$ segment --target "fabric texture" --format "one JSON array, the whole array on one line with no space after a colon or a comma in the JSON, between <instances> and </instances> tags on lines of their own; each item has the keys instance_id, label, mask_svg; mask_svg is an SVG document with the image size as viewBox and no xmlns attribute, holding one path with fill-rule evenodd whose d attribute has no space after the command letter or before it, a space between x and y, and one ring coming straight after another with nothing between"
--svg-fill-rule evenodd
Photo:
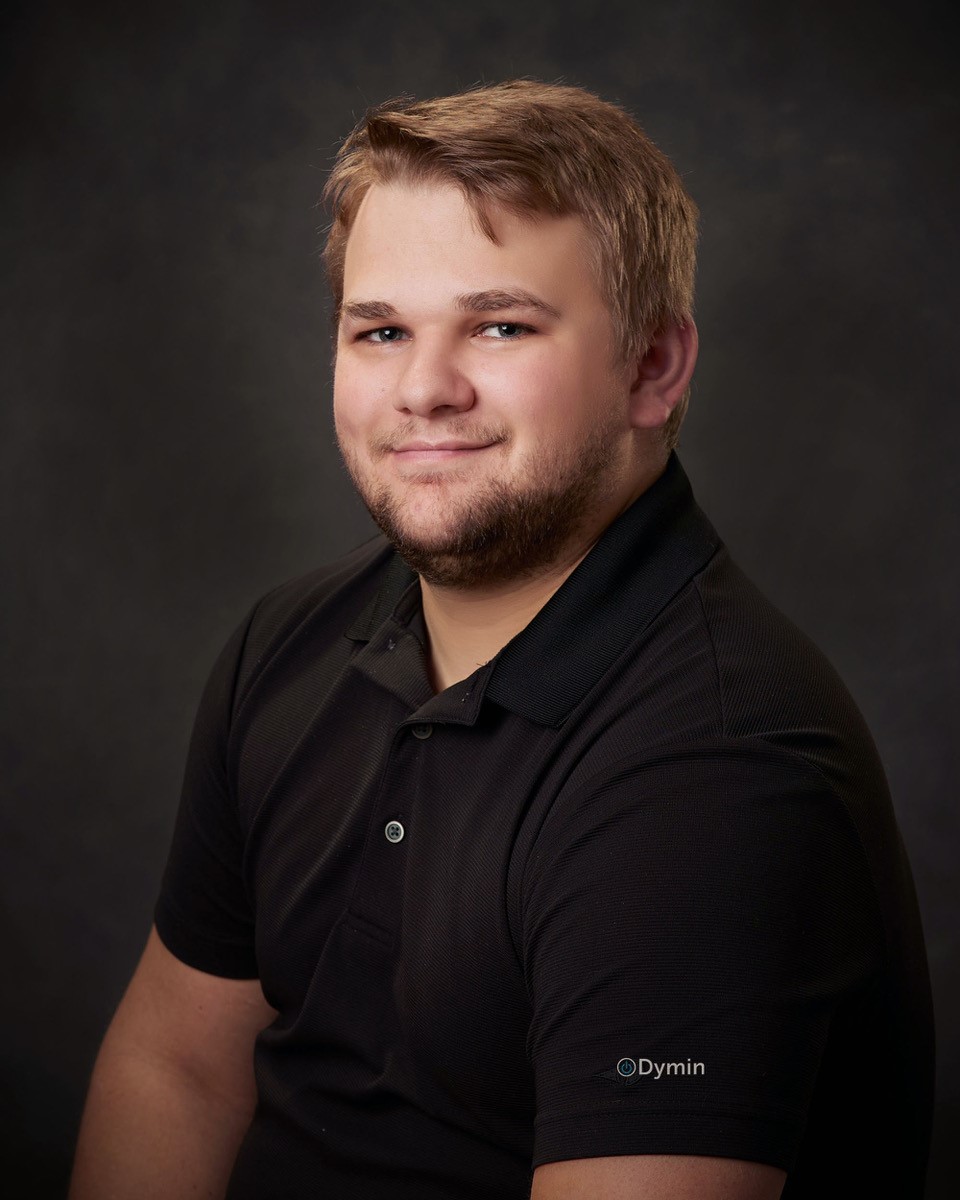
<instances>
[{"instance_id":1,"label":"fabric texture","mask_svg":"<svg viewBox=\"0 0 960 1200\"><path fill-rule=\"evenodd\" d=\"M338 561L275 589L257 603L220 653L200 701L172 843L154 915L160 939L184 963L219 976L258 979L279 1016L256 1040L258 1107L235 1164L228 1197L527 1199L534 1167L558 1159L645 1153L716 1155L770 1163L787 1170L786 1200L871 1195L922 1198L932 1110L933 1034L928 971L914 886L878 755L855 704L824 656L745 579L698 505L675 453L662 477L613 523L532 622L489 663L436 696L428 679L419 581L379 535Z\"/></svg>"}]
</instances>

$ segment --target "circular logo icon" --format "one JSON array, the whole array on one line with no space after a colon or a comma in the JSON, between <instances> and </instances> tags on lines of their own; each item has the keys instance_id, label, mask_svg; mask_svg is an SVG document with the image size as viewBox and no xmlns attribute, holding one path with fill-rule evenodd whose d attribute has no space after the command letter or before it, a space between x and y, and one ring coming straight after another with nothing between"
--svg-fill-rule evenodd
<instances>
[{"instance_id":1,"label":"circular logo icon","mask_svg":"<svg viewBox=\"0 0 960 1200\"><path fill-rule=\"evenodd\" d=\"M625 1078L630 1077L635 1074L637 1069L635 1060L628 1058L622 1058L617 1064L617 1070L620 1075Z\"/></svg>"}]
</instances>

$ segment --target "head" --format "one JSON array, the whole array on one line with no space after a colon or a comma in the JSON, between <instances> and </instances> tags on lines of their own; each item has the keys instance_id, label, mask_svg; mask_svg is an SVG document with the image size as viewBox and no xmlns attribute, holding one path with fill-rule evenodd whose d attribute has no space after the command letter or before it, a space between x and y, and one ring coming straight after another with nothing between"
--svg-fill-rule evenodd
<instances>
[{"instance_id":1,"label":"head","mask_svg":"<svg viewBox=\"0 0 960 1200\"><path fill-rule=\"evenodd\" d=\"M333 414L344 461L371 514L410 565L431 585L477 590L573 566L604 527L658 475L672 446L696 355L696 331L690 314L696 215L672 168L624 112L576 89L518 82L418 104L387 104L369 114L342 147L326 191L335 215L325 254L338 314Z\"/></svg>"},{"instance_id":2,"label":"head","mask_svg":"<svg viewBox=\"0 0 960 1200\"><path fill-rule=\"evenodd\" d=\"M342 301L346 245L358 209L370 186L400 181L448 183L461 190L481 229L494 242L497 236L489 215L494 206L522 217L580 216L589 234L589 250L597 284L611 315L615 354L623 364L639 358L664 326L692 322L698 212L672 164L623 109L579 88L518 79L428 101L393 100L370 110L342 145L323 194L334 214L323 257L338 317ZM686 391L659 432L666 452L676 445L690 395Z\"/></svg>"}]
</instances>

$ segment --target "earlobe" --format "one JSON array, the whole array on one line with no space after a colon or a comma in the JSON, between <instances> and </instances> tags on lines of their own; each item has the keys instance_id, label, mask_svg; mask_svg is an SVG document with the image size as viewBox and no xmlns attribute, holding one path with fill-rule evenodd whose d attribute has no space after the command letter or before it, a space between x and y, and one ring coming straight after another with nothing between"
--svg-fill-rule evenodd
<instances>
[{"instance_id":1,"label":"earlobe","mask_svg":"<svg viewBox=\"0 0 960 1200\"><path fill-rule=\"evenodd\" d=\"M691 318L682 324L670 324L654 336L642 357L638 359L630 396L631 422L636 428L659 428L665 423L688 387L695 367L698 349L698 333L694 322Z\"/></svg>"}]
</instances>

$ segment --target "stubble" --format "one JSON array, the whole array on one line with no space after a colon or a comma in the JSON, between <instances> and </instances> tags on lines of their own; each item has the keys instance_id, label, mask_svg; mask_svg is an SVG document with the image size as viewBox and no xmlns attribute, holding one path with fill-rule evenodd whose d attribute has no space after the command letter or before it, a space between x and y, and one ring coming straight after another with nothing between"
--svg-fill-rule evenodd
<instances>
[{"instance_id":1,"label":"stubble","mask_svg":"<svg viewBox=\"0 0 960 1200\"><path fill-rule=\"evenodd\" d=\"M414 526L401 490L366 477L353 453L340 443L342 457L360 496L371 515L406 564L432 586L462 589L478 589L532 577L558 565L577 544L579 535L592 526L609 496L615 442L621 428L598 421L575 454L559 462L556 455L530 463L521 482L496 477L483 479L473 488L439 470L409 477L405 487L435 487L439 504L449 503L450 520L442 535L427 539Z\"/></svg>"}]
</instances>

